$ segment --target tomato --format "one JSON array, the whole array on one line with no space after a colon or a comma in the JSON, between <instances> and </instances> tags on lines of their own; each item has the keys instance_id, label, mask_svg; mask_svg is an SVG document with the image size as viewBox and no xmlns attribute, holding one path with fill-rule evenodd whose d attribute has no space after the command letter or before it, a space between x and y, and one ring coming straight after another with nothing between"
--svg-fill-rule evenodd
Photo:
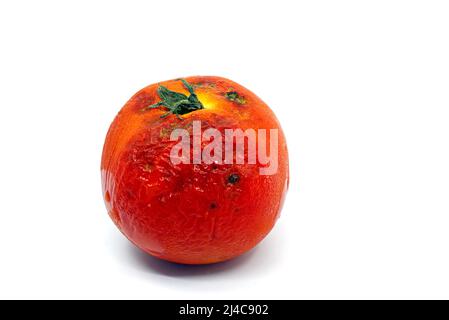
<instances>
[{"instance_id":1,"label":"tomato","mask_svg":"<svg viewBox=\"0 0 449 320\"><path fill-rule=\"evenodd\" d=\"M101 164L103 195L109 215L122 233L137 246L149 254L169 261L186 264L207 264L231 259L253 248L270 232L280 214L288 185L288 156L285 138L279 123L274 114L264 102L249 90L230 80L218 77L195 76L183 79L171 80L148 86L138 92L125 104L112 123L106 137ZM256 162L250 163L250 143L247 135L243 149L244 160L237 161L237 139L228 140L234 152L225 162L226 150L220 155L216 150L209 155L217 156L210 161L194 161L196 140L204 154L205 147L215 139L219 146L223 146L225 141L206 137L206 129L212 129L225 137L228 130L254 130L258 153L260 146L265 146L272 162L276 161L274 172L262 171L270 165L257 154ZM173 160L173 149L180 144L180 139L172 139L176 129L183 130L189 139L183 146L191 148L180 163L181 156ZM201 130L199 134L194 132L195 126Z\"/></svg>"}]
</instances>

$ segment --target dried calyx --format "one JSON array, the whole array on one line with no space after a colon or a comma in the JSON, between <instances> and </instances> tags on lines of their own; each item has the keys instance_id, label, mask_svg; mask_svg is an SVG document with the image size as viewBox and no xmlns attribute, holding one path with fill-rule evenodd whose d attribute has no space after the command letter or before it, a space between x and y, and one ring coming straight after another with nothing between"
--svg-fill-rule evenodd
<instances>
[{"instance_id":1,"label":"dried calyx","mask_svg":"<svg viewBox=\"0 0 449 320\"><path fill-rule=\"evenodd\" d=\"M161 101L146 107L142 110L147 110L163 107L169 110L165 114L161 115L161 118L164 118L171 114L176 115L178 119L183 120L183 119L180 115L186 114L197 110L204 109L204 107L198 98L194 91L193 87L184 79L180 79L190 94L188 97L184 94L177 92L172 91L163 86L159 86L157 91Z\"/></svg>"}]
</instances>

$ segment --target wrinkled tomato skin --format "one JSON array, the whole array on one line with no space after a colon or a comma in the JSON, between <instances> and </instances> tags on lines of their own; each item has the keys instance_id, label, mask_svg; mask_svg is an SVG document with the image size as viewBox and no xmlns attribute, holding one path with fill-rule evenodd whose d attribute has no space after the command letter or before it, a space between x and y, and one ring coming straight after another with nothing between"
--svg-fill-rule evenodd
<instances>
[{"instance_id":1,"label":"wrinkled tomato skin","mask_svg":"<svg viewBox=\"0 0 449 320\"><path fill-rule=\"evenodd\" d=\"M179 80L171 80L148 86L137 93L130 99L115 118L109 129L104 146L101 164L103 193L108 213L116 225L127 238L144 251L161 259L184 264L206 264L228 260L249 250L259 243L271 230L279 216L288 186L288 155L284 134L274 114L262 100L245 88L227 79L216 77L192 77L184 79L195 87L195 92L205 108L182 115L182 121L173 115L163 118L159 117L167 111L163 108L141 111L144 107L160 101L157 91L158 86L162 85L173 91L188 95L188 91ZM170 150L179 141L170 141L170 135L173 129L184 128L192 133L192 122L200 119L203 133L207 128L216 128L222 132L226 129L278 129L278 169L274 175L259 175L260 164L173 164L170 160ZM231 100L227 95L230 91L238 93L245 100L239 101ZM209 141L202 141L204 146Z\"/></svg>"}]
</instances>

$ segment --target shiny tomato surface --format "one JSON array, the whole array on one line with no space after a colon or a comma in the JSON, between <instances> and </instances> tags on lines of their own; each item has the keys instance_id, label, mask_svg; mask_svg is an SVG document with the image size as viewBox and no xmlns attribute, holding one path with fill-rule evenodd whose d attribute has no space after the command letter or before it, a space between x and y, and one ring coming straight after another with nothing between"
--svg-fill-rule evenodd
<instances>
[{"instance_id":1,"label":"shiny tomato surface","mask_svg":"<svg viewBox=\"0 0 449 320\"><path fill-rule=\"evenodd\" d=\"M279 216L288 186L288 153L284 135L274 114L264 102L250 91L235 82L219 77L186 77L184 82L178 79L162 82L148 86L136 93L119 112L109 129L104 146L101 164L103 195L109 215L123 234L138 247L156 257L174 262L188 264L205 264L223 261L237 256L251 249L269 233ZM184 129L192 135L193 121L201 121L202 132L209 128L214 128L224 133L224 129L278 129L278 164L276 173L269 175L260 175L260 168L267 165L258 161L254 164L226 164L218 162L193 164L189 163L174 164L170 157L171 149L180 141L171 141L170 136L174 129ZM154 105L163 101L160 91L161 86L172 92L179 93L187 97L191 94L186 84L190 85L202 108L190 111L187 106L178 114L167 114L168 108L163 105ZM257 144L270 144L271 137L268 133L265 139L258 138ZM210 141L202 141L202 148Z\"/></svg>"}]
</instances>

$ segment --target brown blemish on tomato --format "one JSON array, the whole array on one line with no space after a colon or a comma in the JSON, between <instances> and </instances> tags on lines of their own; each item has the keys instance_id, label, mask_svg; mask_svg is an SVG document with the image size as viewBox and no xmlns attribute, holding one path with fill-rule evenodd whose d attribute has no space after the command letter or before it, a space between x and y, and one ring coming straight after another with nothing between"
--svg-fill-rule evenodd
<instances>
[{"instance_id":1,"label":"brown blemish on tomato","mask_svg":"<svg viewBox=\"0 0 449 320\"><path fill-rule=\"evenodd\" d=\"M120 226L121 224L121 219L119 214L117 210L113 208L109 211L109 214L113 221L117 226Z\"/></svg>"},{"instance_id":2,"label":"brown blemish on tomato","mask_svg":"<svg viewBox=\"0 0 449 320\"><path fill-rule=\"evenodd\" d=\"M228 91L227 93L226 91L225 97L229 100L237 103L241 105L245 104L246 103L246 99L236 91Z\"/></svg>"}]
</instances>

